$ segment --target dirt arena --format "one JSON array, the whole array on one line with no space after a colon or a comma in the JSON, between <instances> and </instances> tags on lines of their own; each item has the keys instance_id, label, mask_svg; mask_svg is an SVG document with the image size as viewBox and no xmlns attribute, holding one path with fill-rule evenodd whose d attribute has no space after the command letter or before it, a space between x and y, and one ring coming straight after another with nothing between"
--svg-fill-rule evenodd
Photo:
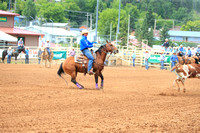
<instances>
[{"instance_id":1,"label":"dirt arena","mask_svg":"<svg viewBox=\"0 0 200 133\"><path fill-rule=\"evenodd\" d=\"M84 85L85 89L81 90L76 88L74 84L70 82L70 77L65 75L69 86L60 78L56 74L59 64L50 68L42 68L38 65L0 64L0 133L43 133L88 132L94 133L97 132L128 132L132 133L163 132L200 133L200 79L190 79L186 80L186 93L178 92L173 86L173 81L176 77L174 73L166 70L162 70L151 69L147 72L144 68L118 67L105 67L103 72L105 80L103 90L96 90L94 76L88 76L84 77L83 74L78 74L77 81Z\"/></svg>"}]
</instances>

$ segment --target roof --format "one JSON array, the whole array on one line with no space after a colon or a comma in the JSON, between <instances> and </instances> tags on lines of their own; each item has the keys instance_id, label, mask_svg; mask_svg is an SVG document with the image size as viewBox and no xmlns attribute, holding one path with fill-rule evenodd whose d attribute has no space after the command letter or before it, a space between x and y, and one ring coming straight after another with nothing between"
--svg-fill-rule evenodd
<instances>
[{"instance_id":1,"label":"roof","mask_svg":"<svg viewBox=\"0 0 200 133\"><path fill-rule=\"evenodd\" d=\"M31 27L28 27L25 29L29 30L29 28L32 32L33 30L37 32L52 34L51 35L61 36L65 37L63 36L72 36L70 37L78 36L76 34L62 28L58 28L52 27L54 28L50 27L46 27L35 26Z\"/></svg>"},{"instance_id":2,"label":"roof","mask_svg":"<svg viewBox=\"0 0 200 133\"><path fill-rule=\"evenodd\" d=\"M0 15L13 16L20 16L20 15L16 13L12 13L7 11L0 10Z\"/></svg>"},{"instance_id":3,"label":"roof","mask_svg":"<svg viewBox=\"0 0 200 133\"><path fill-rule=\"evenodd\" d=\"M55 27L67 27L68 25L68 23L45 23L41 26Z\"/></svg>"},{"instance_id":4,"label":"roof","mask_svg":"<svg viewBox=\"0 0 200 133\"><path fill-rule=\"evenodd\" d=\"M17 38L5 33L1 31L0 32L0 38L1 36L0 41L3 40L1 41L13 42L17 42Z\"/></svg>"},{"instance_id":5,"label":"roof","mask_svg":"<svg viewBox=\"0 0 200 133\"><path fill-rule=\"evenodd\" d=\"M171 36L177 36L184 37L182 36L187 37L200 37L200 32L192 31L170 31L167 33Z\"/></svg>"},{"instance_id":6,"label":"roof","mask_svg":"<svg viewBox=\"0 0 200 133\"><path fill-rule=\"evenodd\" d=\"M78 29L88 29L84 26L82 26Z\"/></svg>"},{"instance_id":7,"label":"roof","mask_svg":"<svg viewBox=\"0 0 200 133\"><path fill-rule=\"evenodd\" d=\"M37 33L30 31L17 28L12 28L4 27L0 27L0 31L2 31L8 34L15 35L28 35L37 36L41 36L44 34Z\"/></svg>"}]
</instances>

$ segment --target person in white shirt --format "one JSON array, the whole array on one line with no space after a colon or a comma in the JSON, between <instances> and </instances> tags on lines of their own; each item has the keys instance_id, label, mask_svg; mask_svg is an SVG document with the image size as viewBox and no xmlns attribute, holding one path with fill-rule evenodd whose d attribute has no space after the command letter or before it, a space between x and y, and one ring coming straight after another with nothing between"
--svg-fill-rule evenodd
<instances>
[{"instance_id":1,"label":"person in white shirt","mask_svg":"<svg viewBox=\"0 0 200 133\"><path fill-rule=\"evenodd\" d=\"M45 44L45 50L46 48L49 54L50 55L51 55L50 48L50 43L48 39Z\"/></svg>"},{"instance_id":2,"label":"person in white shirt","mask_svg":"<svg viewBox=\"0 0 200 133\"><path fill-rule=\"evenodd\" d=\"M149 52L147 51L149 50L146 50L144 55L145 67L147 71L149 68L148 59L149 61L150 56Z\"/></svg>"},{"instance_id":3,"label":"person in white shirt","mask_svg":"<svg viewBox=\"0 0 200 133\"><path fill-rule=\"evenodd\" d=\"M195 56L196 52L197 51L193 48L195 47L192 47L191 52L192 56Z\"/></svg>"},{"instance_id":4,"label":"person in white shirt","mask_svg":"<svg viewBox=\"0 0 200 133\"><path fill-rule=\"evenodd\" d=\"M8 56L7 57L7 64L10 64L11 62L12 50L12 48L10 46L9 49L7 51Z\"/></svg>"}]
</instances>

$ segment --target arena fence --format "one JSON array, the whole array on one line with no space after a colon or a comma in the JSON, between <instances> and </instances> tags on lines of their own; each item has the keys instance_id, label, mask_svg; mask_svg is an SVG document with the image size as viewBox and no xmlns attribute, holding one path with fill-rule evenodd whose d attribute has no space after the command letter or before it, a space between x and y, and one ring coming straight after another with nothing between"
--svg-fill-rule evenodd
<instances>
[{"instance_id":1,"label":"arena fence","mask_svg":"<svg viewBox=\"0 0 200 133\"><path fill-rule=\"evenodd\" d=\"M144 55L145 49L139 48L129 48L125 47L117 46L119 53L115 55L111 54L113 55L108 54L105 63L109 66L132 66L133 64L132 60L132 56L133 50L136 54L136 58L135 63L136 67L143 67L144 65ZM70 52L72 49L72 47L52 47L51 49L54 53L53 64L59 64L65 60L65 58L69 57ZM160 59L161 51L159 50L153 50L149 51L151 56L149 60L149 66L153 68L160 68ZM37 64L38 62L38 47L33 47L29 46L29 63L33 64ZM171 53L167 53L165 63L165 67L166 69L170 69L170 57ZM18 60L17 63L25 63L25 54L21 54L18 56ZM9 48L8 47L8 46L0 46L0 53L4 52L2 51ZM74 49L77 55L81 54L81 52L79 48L78 47L74 48ZM96 51L100 46L100 44L98 44L94 46L93 50ZM18 47L16 46L12 46L12 49L16 49ZM10 63L15 63L14 61L14 57L12 57L12 62ZM0 54L0 57L2 57L2 54ZM6 60L5 58L5 62L7 62Z\"/></svg>"}]
</instances>

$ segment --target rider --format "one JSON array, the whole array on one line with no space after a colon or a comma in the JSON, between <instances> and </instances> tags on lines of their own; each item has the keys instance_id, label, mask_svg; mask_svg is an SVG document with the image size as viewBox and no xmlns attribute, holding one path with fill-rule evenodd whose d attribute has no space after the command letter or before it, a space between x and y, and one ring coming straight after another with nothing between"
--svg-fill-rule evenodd
<instances>
[{"instance_id":1,"label":"rider","mask_svg":"<svg viewBox=\"0 0 200 133\"><path fill-rule=\"evenodd\" d=\"M24 47L24 43L21 37L20 40L18 42L18 52L21 53L19 52L23 51Z\"/></svg>"},{"instance_id":2,"label":"rider","mask_svg":"<svg viewBox=\"0 0 200 133\"><path fill-rule=\"evenodd\" d=\"M50 49L50 43L48 39L45 44L45 48L47 51L50 57L51 54Z\"/></svg>"},{"instance_id":3,"label":"rider","mask_svg":"<svg viewBox=\"0 0 200 133\"><path fill-rule=\"evenodd\" d=\"M94 57L93 56L89 50L88 48L92 48L94 43L97 43L95 42L89 42L87 39L88 33L90 33L86 30L83 30L81 33L82 37L80 41L80 49L85 56L89 59L88 66L88 74L94 74L93 69L92 69Z\"/></svg>"}]
</instances>

